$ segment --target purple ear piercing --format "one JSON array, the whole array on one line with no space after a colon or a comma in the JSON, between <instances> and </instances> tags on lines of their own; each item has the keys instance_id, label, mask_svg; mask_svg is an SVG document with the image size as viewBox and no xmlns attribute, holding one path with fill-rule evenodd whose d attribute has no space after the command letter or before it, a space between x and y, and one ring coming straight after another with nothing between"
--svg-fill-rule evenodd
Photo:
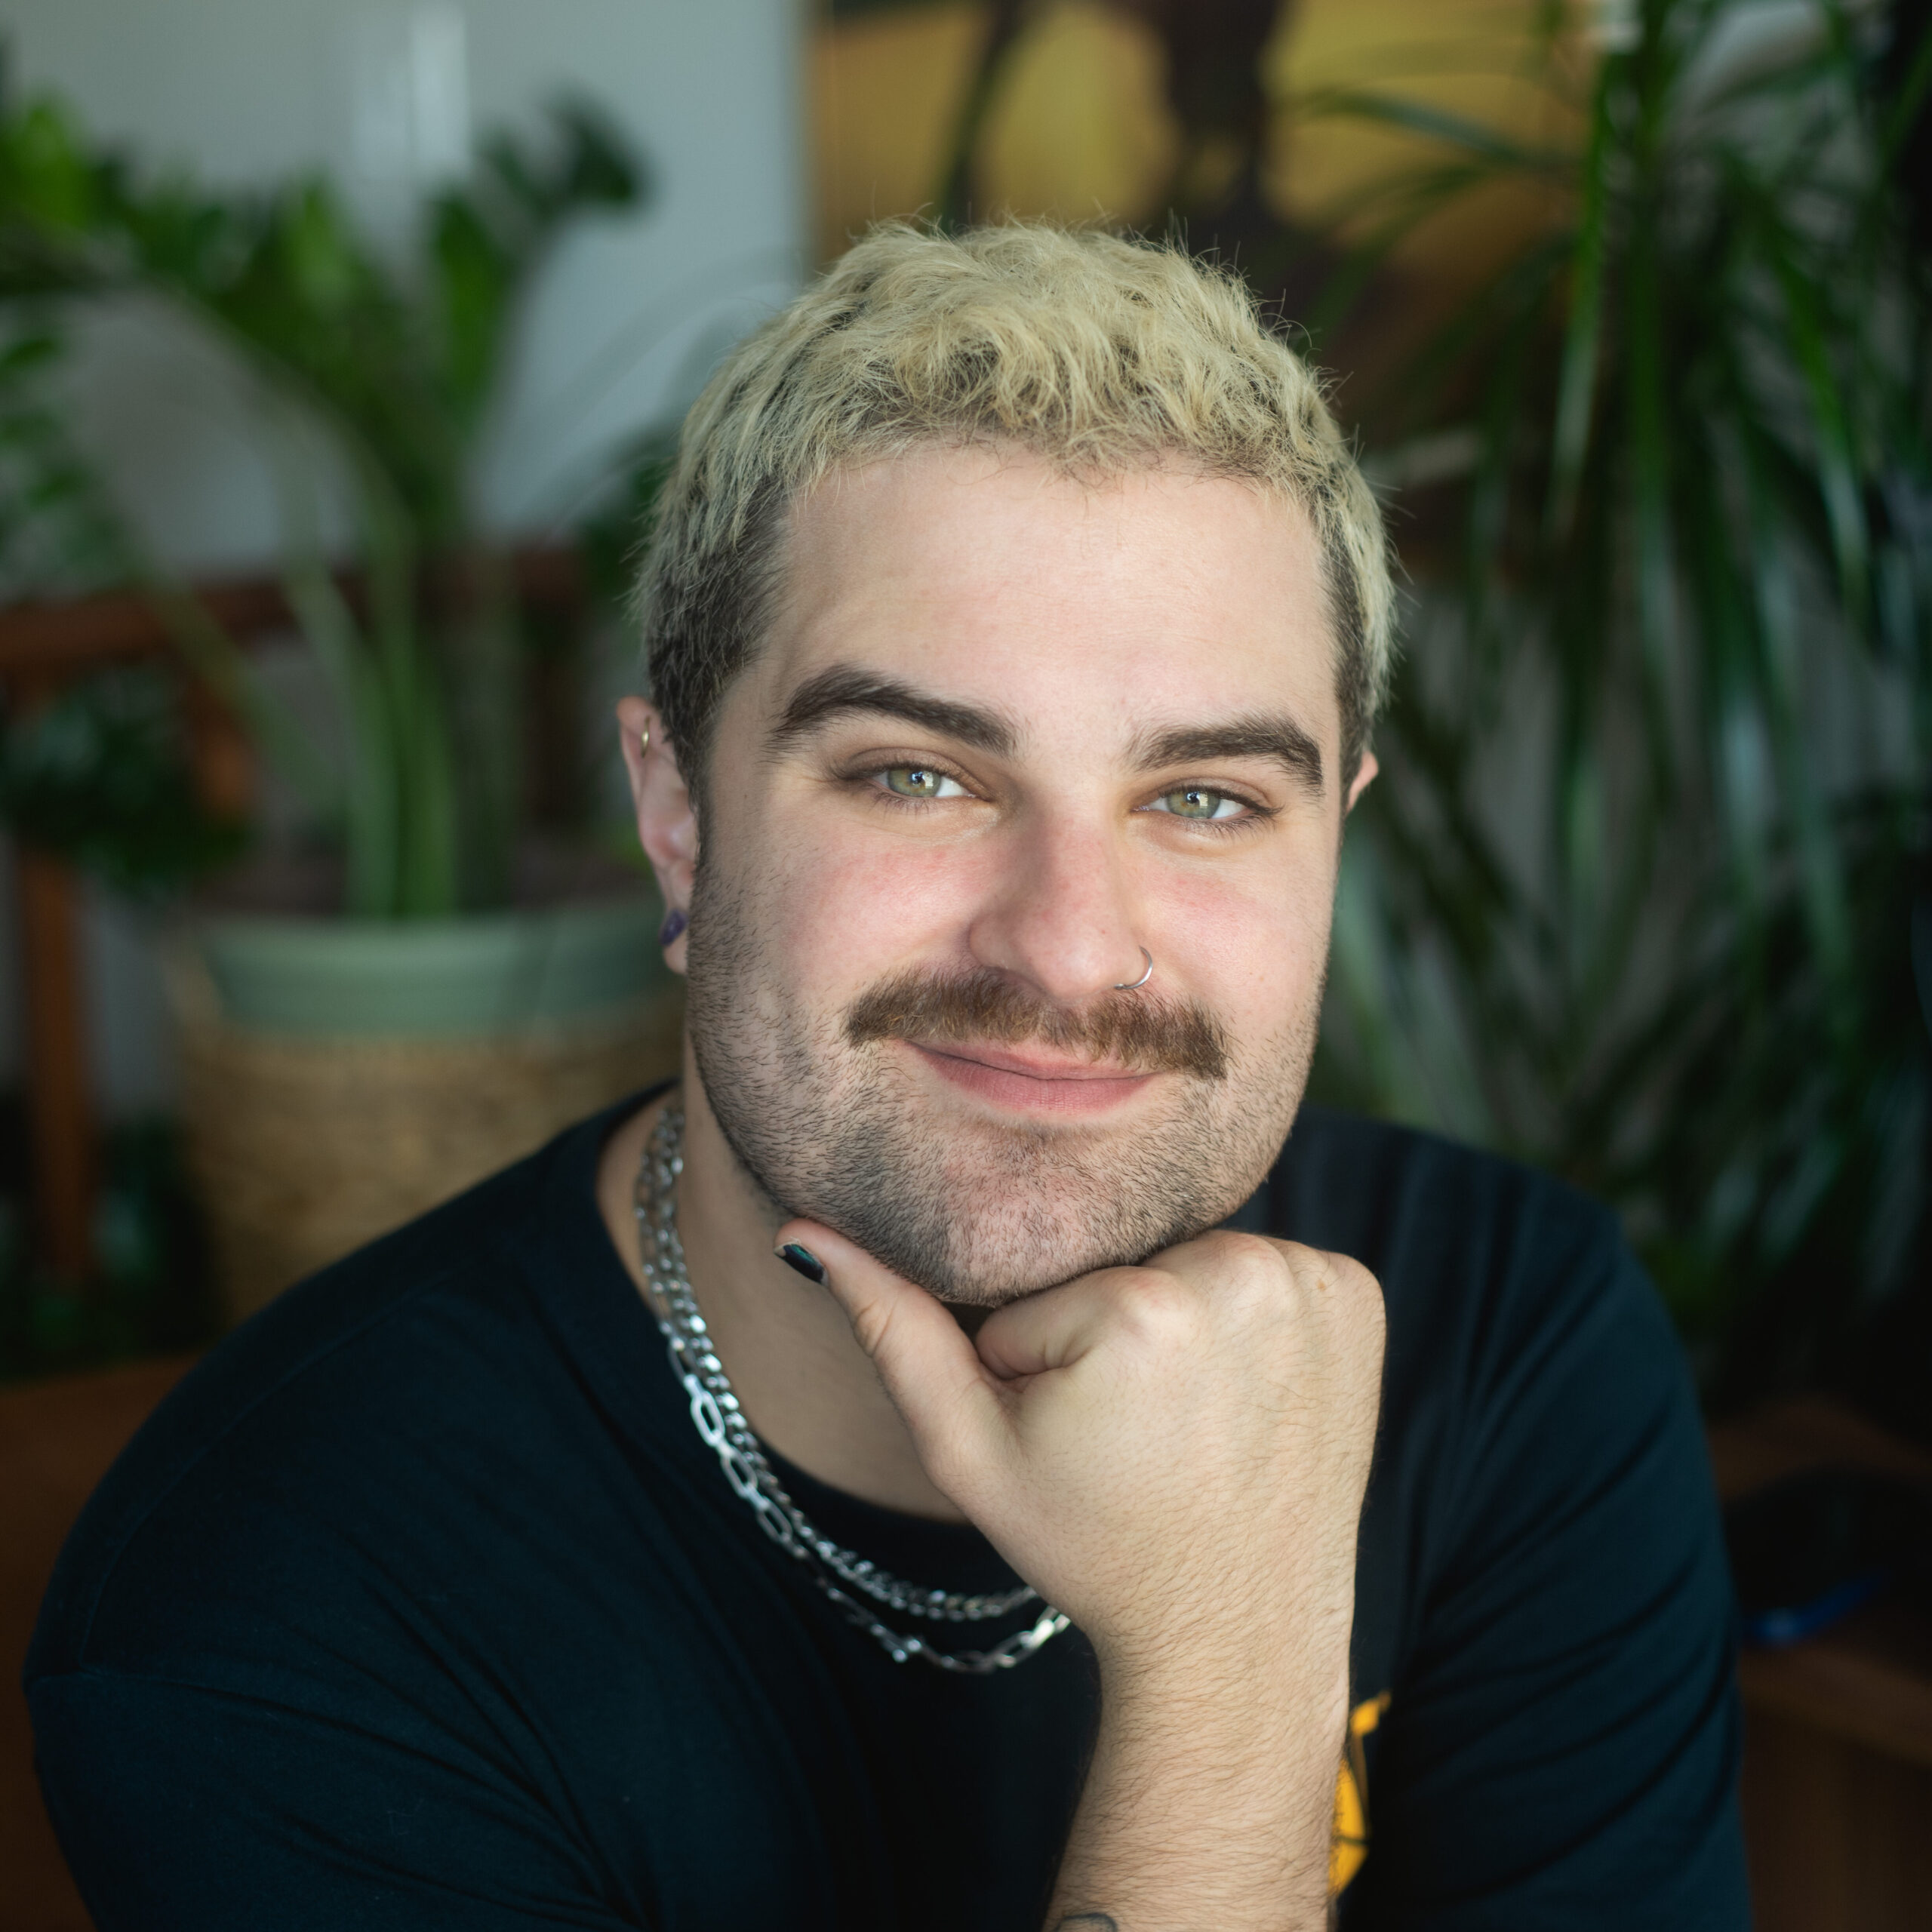
<instances>
[{"instance_id":1,"label":"purple ear piercing","mask_svg":"<svg viewBox=\"0 0 1932 1932\"><path fill-rule=\"evenodd\" d=\"M667 914L660 928L658 937L660 946L667 948L687 931L689 922L686 913L681 909L674 909Z\"/></svg>"}]
</instances>

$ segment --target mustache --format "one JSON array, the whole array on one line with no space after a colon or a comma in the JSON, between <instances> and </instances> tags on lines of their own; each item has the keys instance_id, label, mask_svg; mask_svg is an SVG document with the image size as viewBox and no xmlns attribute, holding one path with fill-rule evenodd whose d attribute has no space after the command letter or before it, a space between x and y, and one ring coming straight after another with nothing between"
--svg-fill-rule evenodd
<instances>
[{"instance_id":1,"label":"mustache","mask_svg":"<svg viewBox=\"0 0 1932 1932\"><path fill-rule=\"evenodd\" d=\"M854 1045L881 1041L1020 1043L1034 1041L1062 1052L1081 1052L1093 1061L1114 1060L1140 1072L1179 1072L1208 1081L1226 1078L1229 1056L1226 1032L1213 1015L1196 1003L1152 997L1146 992L1110 993L1078 1010L1057 1006L1001 974L986 969L951 973L913 968L894 976L861 995L846 1015L845 1037Z\"/></svg>"}]
</instances>

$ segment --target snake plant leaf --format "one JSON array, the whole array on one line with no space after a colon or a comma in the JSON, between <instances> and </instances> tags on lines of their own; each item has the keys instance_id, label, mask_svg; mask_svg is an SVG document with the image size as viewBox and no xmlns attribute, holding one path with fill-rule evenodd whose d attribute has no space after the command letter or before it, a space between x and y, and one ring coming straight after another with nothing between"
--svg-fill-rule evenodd
<instances>
[{"instance_id":1,"label":"snake plant leaf","mask_svg":"<svg viewBox=\"0 0 1932 1932\"><path fill-rule=\"evenodd\" d=\"M1620 91L1624 72L1622 57L1613 56L1604 61L1592 105L1589 136L1581 175L1581 201L1571 260L1571 284L1557 401L1546 525L1551 539L1560 541L1570 526L1593 414L1598 383L1610 168L1614 151L1613 106Z\"/></svg>"},{"instance_id":2,"label":"snake plant leaf","mask_svg":"<svg viewBox=\"0 0 1932 1932\"><path fill-rule=\"evenodd\" d=\"M1881 168L1888 177L1898 163L1903 146L1932 92L1932 20L1922 28L1900 85L1885 110L1879 132L1878 152Z\"/></svg>"},{"instance_id":3,"label":"snake plant leaf","mask_svg":"<svg viewBox=\"0 0 1932 1932\"><path fill-rule=\"evenodd\" d=\"M1869 601L1869 538L1850 429L1832 361L1829 342L1809 284L1780 224L1766 219L1765 251L1783 294L1790 346L1809 399L1822 488L1843 592L1851 621L1862 626L1867 620Z\"/></svg>"},{"instance_id":4,"label":"snake plant leaf","mask_svg":"<svg viewBox=\"0 0 1932 1932\"><path fill-rule=\"evenodd\" d=\"M1571 157L1561 150L1533 147L1485 123L1432 103L1364 88L1336 87L1311 90L1293 97L1288 105L1299 122L1310 125L1324 117L1359 121L1391 128L1501 164L1517 172L1567 172Z\"/></svg>"},{"instance_id":5,"label":"snake plant leaf","mask_svg":"<svg viewBox=\"0 0 1932 1932\"><path fill-rule=\"evenodd\" d=\"M1454 201L1495 177L1495 168L1485 162L1445 165L1404 182L1398 205L1349 248L1340 265L1316 293L1302 321L1311 338L1318 341L1354 307L1362 294L1404 242ZM1386 183L1370 186L1340 200L1329 210L1326 218L1345 225L1352 208L1385 203L1390 198Z\"/></svg>"},{"instance_id":6,"label":"snake plant leaf","mask_svg":"<svg viewBox=\"0 0 1932 1932\"><path fill-rule=\"evenodd\" d=\"M1628 413L1627 447L1637 608L1652 758L1660 785L1667 795L1673 783L1675 764L1669 725L1670 687L1678 654L1676 568L1672 532L1672 440L1663 372L1670 351L1652 238L1640 218L1628 238L1623 349Z\"/></svg>"}]
</instances>

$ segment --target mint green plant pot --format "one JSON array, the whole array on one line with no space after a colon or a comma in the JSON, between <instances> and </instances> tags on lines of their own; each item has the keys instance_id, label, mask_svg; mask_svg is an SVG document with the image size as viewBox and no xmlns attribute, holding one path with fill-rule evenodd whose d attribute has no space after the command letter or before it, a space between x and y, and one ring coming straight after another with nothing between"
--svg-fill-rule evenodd
<instances>
[{"instance_id":1,"label":"mint green plant pot","mask_svg":"<svg viewBox=\"0 0 1932 1932\"><path fill-rule=\"evenodd\" d=\"M628 888L621 894L445 921L387 923L256 912L207 911L189 924L172 975L180 1038L187 1158L206 1208L217 1275L230 1316L242 1319L285 1286L518 1159L571 1123L678 1071L681 1042L681 983L663 966L657 937L662 909L655 894Z\"/></svg>"}]
</instances>

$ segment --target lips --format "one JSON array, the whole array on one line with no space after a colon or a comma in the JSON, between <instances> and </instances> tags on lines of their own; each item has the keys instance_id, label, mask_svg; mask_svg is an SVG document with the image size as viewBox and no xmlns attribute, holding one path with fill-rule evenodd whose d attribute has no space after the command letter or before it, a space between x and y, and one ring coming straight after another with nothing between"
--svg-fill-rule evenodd
<instances>
[{"instance_id":1,"label":"lips","mask_svg":"<svg viewBox=\"0 0 1932 1932\"><path fill-rule=\"evenodd\" d=\"M979 1044L931 1045L909 1041L908 1050L940 1079L1004 1112L1039 1115L1091 1117L1112 1111L1128 1102L1156 1076L1109 1063L1023 1052Z\"/></svg>"},{"instance_id":2,"label":"lips","mask_svg":"<svg viewBox=\"0 0 1932 1932\"><path fill-rule=\"evenodd\" d=\"M1137 1080L1147 1077L1137 1069L1075 1057L1017 1051L988 1044L931 1043L910 1042L921 1054L968 1061L998 1071L1041 1081L1111 1081Z\"/></svg>"}]
</instances>

